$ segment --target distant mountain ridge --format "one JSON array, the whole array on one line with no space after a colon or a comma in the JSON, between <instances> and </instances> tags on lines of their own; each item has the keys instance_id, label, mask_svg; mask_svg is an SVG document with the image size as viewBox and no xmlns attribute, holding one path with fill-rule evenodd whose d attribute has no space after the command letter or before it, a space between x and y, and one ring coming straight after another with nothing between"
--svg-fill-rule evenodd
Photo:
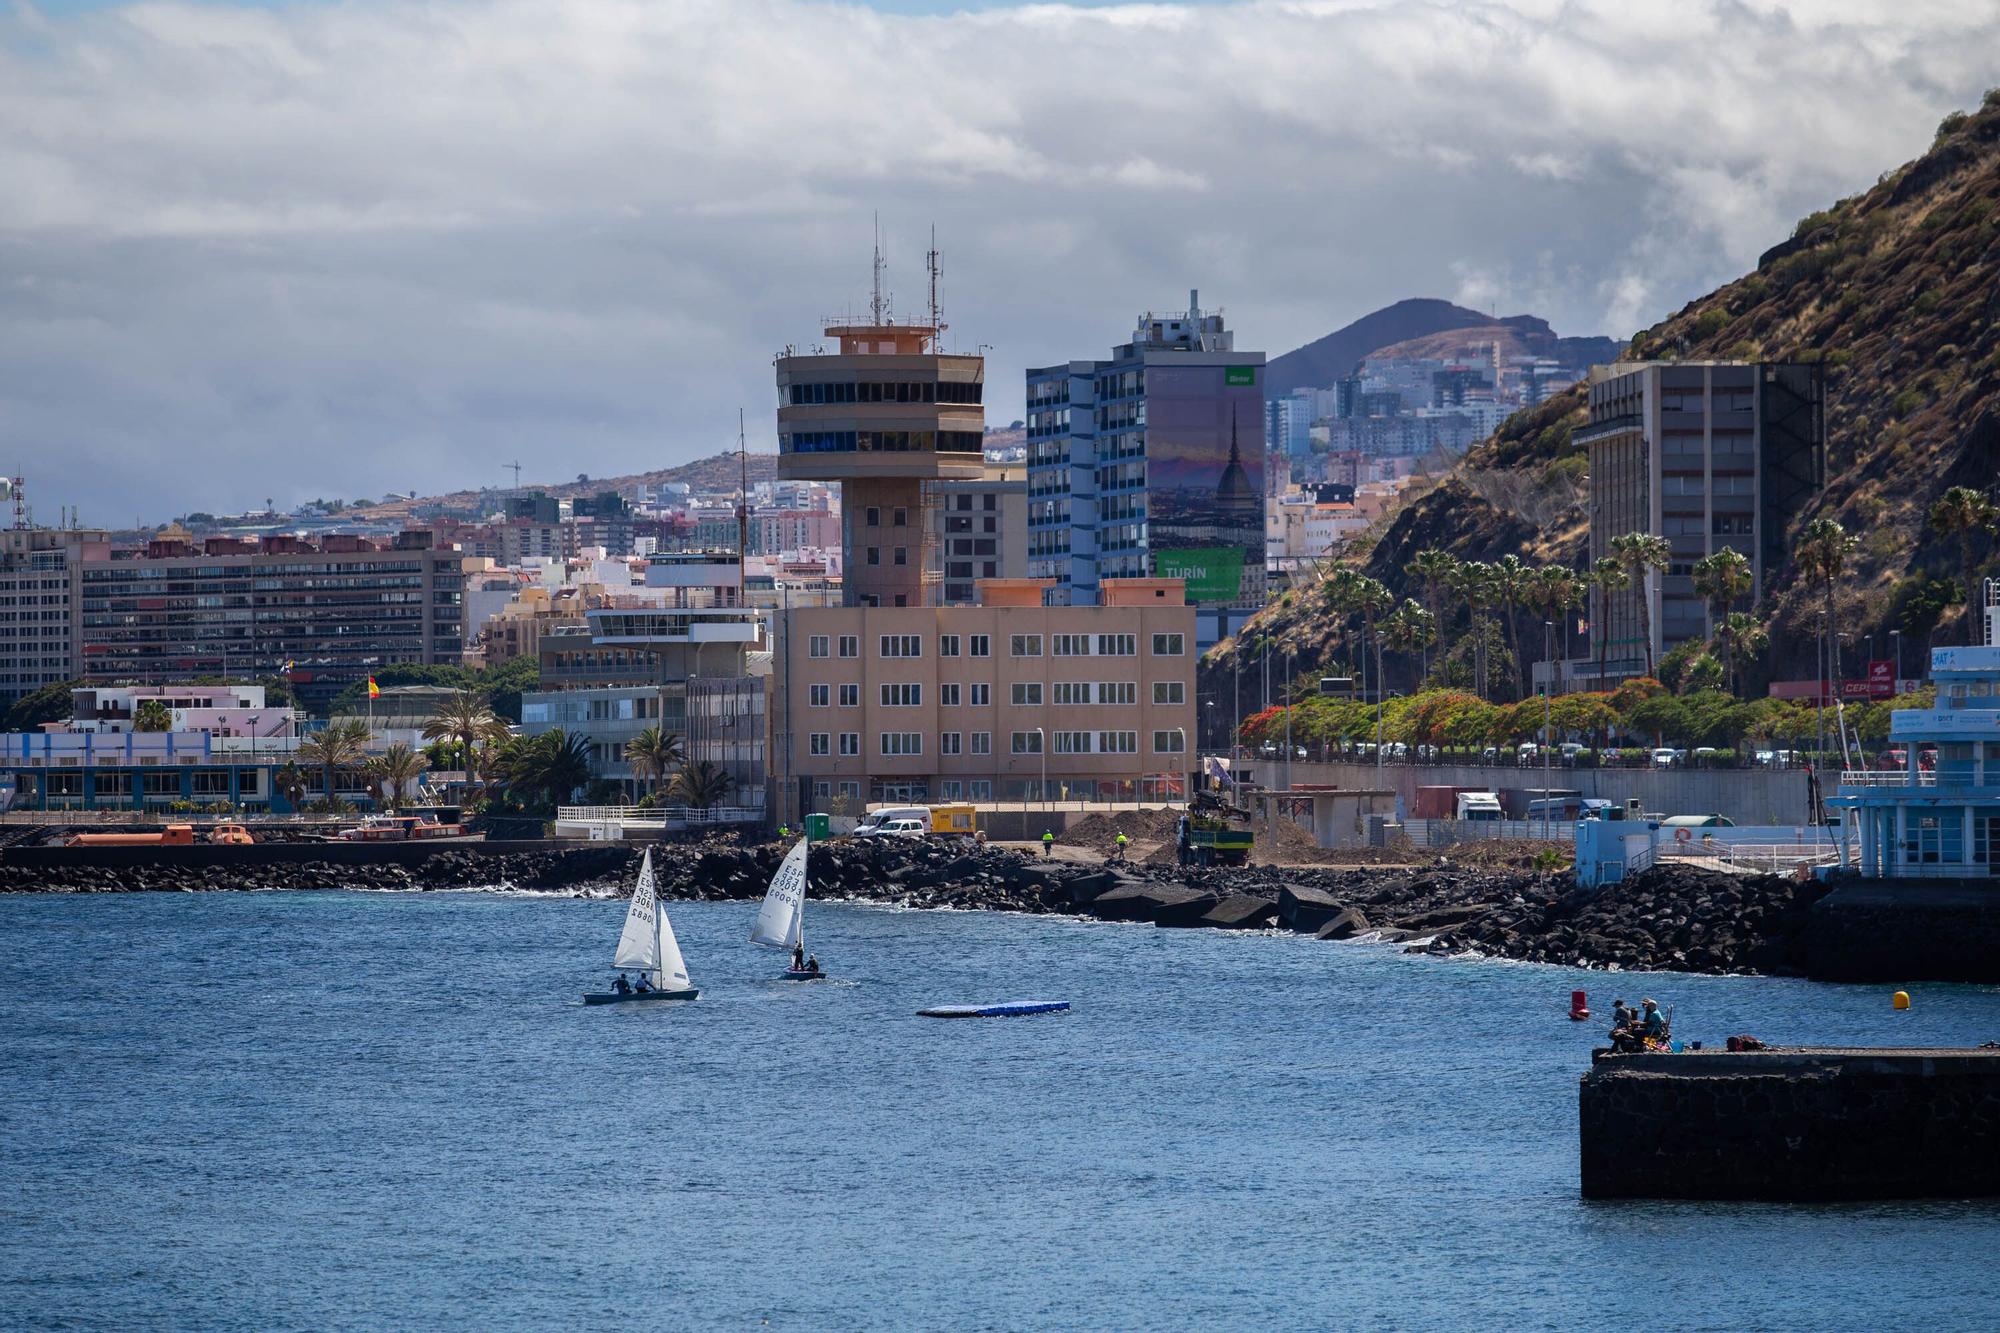
<instances>
[{"instance_id":1,"label":"distant mountain ridge","mask_svg":"<svg viewBox=\"0 0 2000 1333\"><path fill-rule=\"evenodd\" d=\"M1433 334L1494 323L1493 316L1434 298L1410 298L1376 310L1327 335L1269 361L1266 372L1267 396L1278 397L1300 387L1327 388L1351 374L1362 359L1381 348Z\"/></svg>"}]
</instances>

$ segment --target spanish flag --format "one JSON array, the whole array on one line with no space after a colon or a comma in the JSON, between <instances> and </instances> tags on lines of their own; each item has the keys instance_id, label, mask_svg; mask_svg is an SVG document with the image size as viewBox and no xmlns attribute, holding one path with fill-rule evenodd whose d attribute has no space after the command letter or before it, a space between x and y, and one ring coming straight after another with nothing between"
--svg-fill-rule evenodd
<instances>
[{"instance_id":1,"label":"spanish flag","mask_svg":"<svg viewBox=\"0 0 2000 1333\"><path fill-rule=\"evenodd\" d=\"M368 697L372 700L380 697L380 689L374 677L370 676L368 679Z\"/></svg>"},{"instance_id":2,"label":"spanish flag","mask_svg":"<svg viewBox=\"0 0 2000 1333\"><path fill-rule=\"evenodd\" d=\"M287 675L295 673L296 664L294 659L287 659L283 664L282 673Z\"/></svg>"}]
</instances>

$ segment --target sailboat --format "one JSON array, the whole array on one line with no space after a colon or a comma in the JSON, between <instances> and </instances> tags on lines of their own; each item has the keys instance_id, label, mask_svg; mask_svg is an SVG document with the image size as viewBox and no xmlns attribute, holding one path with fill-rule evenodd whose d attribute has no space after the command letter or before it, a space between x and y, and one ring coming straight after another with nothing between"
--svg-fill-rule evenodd
<instances>
[{"instance_id":1,"label":"sailboat","mask_svg":"<svg viewBox=\"0 0 2000 1333\"><path fill-rule=\"evenodd\" d=\"M650 989L586 993L583 998L586 1005L695 999L700 992L689 983L687 968L663 904L659 901L649 847L645 854L613 962L615 969L636 969L646 974Z\"/></svg>"},{"instance_id":2,"label":"sailboat","mask_svg":"<svg viewBox=\"0 0 2000 1333\"><path fill-rule=\"evenodd\" d=\"M806 888L810 840L802 838L783 860L771 881L750 936L753 943L789 951L796 957L803 954L803 905ZM823 979L826 973L817 968L787 967L783 979L803 981Z\"/></svg>"}]
</instances>

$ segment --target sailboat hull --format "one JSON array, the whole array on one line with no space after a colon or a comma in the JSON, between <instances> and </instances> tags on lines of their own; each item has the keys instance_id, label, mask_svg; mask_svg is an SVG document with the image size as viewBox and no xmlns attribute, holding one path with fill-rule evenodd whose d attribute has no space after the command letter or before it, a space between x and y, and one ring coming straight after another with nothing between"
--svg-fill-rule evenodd
<instances>
[{"instance_id":1,"label":"sailboat hull","mask_svg":"<svg viewBox=\"0 0 2000 1333\"><path fill-rule=\"evenodd\" d=\"M815 971L789 968L782 975L782 980L804 982L824 980L829 976L822 970Z\"/></svg>"},{"instance_id":2,"label":"sailboat hull","mask_svg":"<svg viewBox=\"0 0 2000 1333\"><path fill-rule=\"evenodd\" d=\"M663 1001L694 1000L700 993L697 987L682 990L657 990L624 994L613 992L583 994L583 1002L587 1005L598 1005Z\"/></svg>"}]
</instances>

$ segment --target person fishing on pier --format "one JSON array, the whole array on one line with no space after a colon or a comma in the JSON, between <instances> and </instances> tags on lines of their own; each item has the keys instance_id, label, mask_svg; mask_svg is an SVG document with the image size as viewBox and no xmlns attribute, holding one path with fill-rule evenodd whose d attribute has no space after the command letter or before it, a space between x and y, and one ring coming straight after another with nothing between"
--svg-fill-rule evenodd
<instances>
[{"instance_id":1,"label":"person fishing on pier","mask_svg":"<svg viewBox=\"0 0 2000 1333\"><path fill-rule=\"evenodd\" d=\"M1670 1034L1670 1021L1660 1010L1658 1003L1652 999L1642 1000L1643 1017L1641 1023L1642 1034L1648 1043L1665 1042Z\"/></svg>"}]
</instances>

